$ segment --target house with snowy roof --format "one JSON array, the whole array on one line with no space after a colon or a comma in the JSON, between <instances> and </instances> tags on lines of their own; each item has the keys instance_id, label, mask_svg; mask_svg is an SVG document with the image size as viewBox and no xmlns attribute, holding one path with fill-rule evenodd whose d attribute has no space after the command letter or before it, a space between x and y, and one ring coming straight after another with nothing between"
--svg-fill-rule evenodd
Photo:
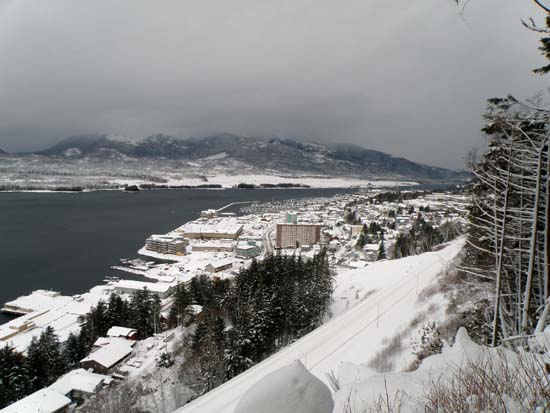
<instances>
[{"instance_id":1,"label":"house with snowy roof","mask_svg":"<svg viewBox=\"0 0 550 413\"><path fill-rule=\"evenodd\" d=\"M71 399L54 390L48 388L44 388L33 393L1 410L2 413L56 413L68 411L68 407L71 403Z\"/></svg>"},{"instance_id":2,"label":"house with snowy roof","mask_svg":"<svg viewBox=\"0 0 550 413\"><path fill-rule=\"evenodd\" d=\"M112 343L116 342L120 342L131 347L135 346L136 340L132 340L121 337L100 337L96 339L96 340L93 344L92 349L92 353L100 348Z\"/></svg>"},{"instance_id":3,"label":"house with snowy roof","mask_svg":"<svg viewBox=\"0 0 550 413\"><path fill-rule=\"evenodd\" d=\"M136 340L137 338L137 330L129 328L117 326L112 326L107 332L107 337L117 337L132 340Z\"/></svg>"},{"instance_id":4,"label":"house with snowy roof","mask_svg":"<svg viewBox=\"0 0 550 413\"><path fill-rule=\"evenodd\" d=\"M133 350L128 340L121 339L117 339L111 341L90 354L85 358L80 361L81 367L85 369L92 369L94 372L102 374L109 374L121 363L132 354Z\"/></svg>"},{"instance_id":5,"label":"house with snowy roof","mask_svg":"<svg viewBox=\"0 0 550 413\"><path fill-rule=\"evenodd\" d=\"M233 259L229 258L228 259L224 259L212 262L207 265L205 269L209 272L211 273L215 273L227 270L228 269L232 268L234 261Z\"/></svg>"},{"instance_id":6,"label":"house with snowy roof","mask_svg":"<svg viewBox=\"0 0 550 413\"><path fill-rule=\"evenodd\" d=\"M102 389L104 385L109 385L113 380L111 377L87 371L81 368L79 369L73 370L62 376L58 380L48 387L51 390L53 390L69 398L74 402L81 402L84 398L98 393Z\"/></svg>"}]
</instances>

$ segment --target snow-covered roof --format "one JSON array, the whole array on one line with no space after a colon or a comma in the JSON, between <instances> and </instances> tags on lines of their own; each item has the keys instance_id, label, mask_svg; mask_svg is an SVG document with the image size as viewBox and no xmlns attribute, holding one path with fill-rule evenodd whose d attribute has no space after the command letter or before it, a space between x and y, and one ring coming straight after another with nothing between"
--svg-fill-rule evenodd
<instances>
[{"instance_id":1,"label":"snow-covered roof","mask_svg":"<svg viewBox=\"0 0 550 413\"><path fill-rule=\"evenodd\" d=\"M160 282L167 283L172 283L175 281L175 277L174 276L162 275L158 275L154 277Z\"/></svg>"},{"instance_id":2,"label":"snow-covered roof","mask_svg":"<svg viewBox=\"0 0 550 413\"><path fill-rule=\"evenodd\" d=\"M191 233L198 234L202 233L225 234L236 234L241 231L243 226L233 217L226 218L215 218L207 221L199 220L191 221L179 227L177 230L184 233Z\"/></svg>"},{"instance_id":3,"label":"snow-covered roof","mask_svg":"<svg viewBox=\"0 0 550 413\"><path fill-rule=\"evenodd\" d=\"M136 333L137 331L134 329L124 327L116 326L112 326L107 332L107 336L110 337L127 337L131 335Z\"/></svg>"},{"instance_id":4,"label":"snow-covered roof","mask_svg":"<svg viewBox=\"0 0 550 413\"><path fill-rule=\"evenodd\" d=\"M227 266L233 265L234 261L234 259L232 258L226 258L228 259L223 259L209 263L213 268L221 268Z\"/></svg>"},{"instance_id":5,"label":"snow-covered roof","mask_svg":"<svg viewBox=\"0 0 550 413\"><path fill-rule=\"evenodd\" d=\"M44 290L36 290L28 295L19 297L16 299L5 303L5 307L11 307L18 308L24 311L35 311L60 307L72 301L72 297L66 296L62 296L59 292Z\"/></svg>"},{"instance_id":6,"label":"snow-covered roof","mask_svg":"<svg viewBox=\"0 0 550 413\"><path fill-rule=\"evenodd\" d=\"M140 281L130 280L120 280L114 283L115 288L121 288L135 290L141 290L146 287L149 291L163 293L168 292L170 288L174 286L173 284L161 282L157 283L144 282Z\"/></svg>"},{"instance_id":7,"label":"snow-covered roof","mask_svg":"<svg viewBox=\"0 0 550 413\"><path fill-rule=\"evenodd\" d=\"M233 246L233 242L229 241L196 241L192 243L192 248L198 248L196 247L207 248L232 248Z\"/></svg>"},{"instance_id":8,"label":"snow-covered roof","mask_svg":"<svg viewBox=\"0 0 550 413\"><path fill-rule=\"evenodd\" d=\"M151 234L148 239L153 241L166 242L182 242L184 241L181 237L180 235L175 235L167 234L163 235L157 234Z\"/></svg>"},{"instance_id":9,"label":"snow-covered roof","mask_svg":"<svg viewBox=\"0 0 550 413\"><path fill-rule=\"evenodd\" d=\"M236 248L239 250L249 250L258 248L258 246L257 245L253 245L246 243L239 243Z\"/></svg>"},{"instance_id":10,"label":"snow-covered roof","mask_svg":"<svg viewBox=\"0 0 550 413\"><path fill-rule=\"evenodd\" d=\"M95 392L104 382L108 382L111 380L109 376L102 375L87 371L81 368L79 369L73 370L59 378L56 382L49 386L49 389L54 390L63 395L67 395L74 390L90 394Z\"/></svg>"},{"instance_id":11,"label":"snow-covered roof","mask_svg":"<svg viewBox=\"0 0 550 413\"><path fill-rule=\"evenodd\" d=\"M100 347L105 346L113 342L119 341L133 347L135 345L136 341L127 339L122 337L99 337L93 344L94 347Z\"/></svg>"},{"instance_id":12,"label":"snow-covered roof","mask_svg":"<svg viewBox=\"0 0 550 413\"><path fill-rule=\"evenodd\" d=\"M1 410L2 413L53 413L58 411L69 405L72 401L70 399L56 391L48 388L44 388L20 400Z\"/></svg>"},{"instance_id":13,"label":"snow-covered roof","mask_svg":"<svg viewBox=\"0 0 550 413\"><path fill-rule=\"evenodd\" d=\"M37 310L0 325L0 337L4 337L4 342L14 347L21 352L25 351L33 336L38 336L49 326L53 327L60 341L65 341L71 332L75 333L79 331L81 322L80 315L87 313L91 307L95 306L101 299L105 300L106 296L112 291L113 287L109 286L97 286L92 288L89 292L81 295L81 301L74 301L73 297L61 296L56 296L51 300L40 292L35 291L31 295L25 297L35 296L44 303L49 303L40 310ZM27 329L20 327L28 327Z\"/></svg>"},{"instance_id":14,"label":"snow-covered roof","mask_svg":"<svg viewBox=\"0 0 550 413\"><path fill-rule=\"evenodd\" d=\"M98 350L92 353L87 357L81 360L81 362L94 361L103 366L107 368L111 367L124 358L129 355L132 351L132 347L128 344L119 340L115 340L102 347Z\"/></svg>"}]
</instances>

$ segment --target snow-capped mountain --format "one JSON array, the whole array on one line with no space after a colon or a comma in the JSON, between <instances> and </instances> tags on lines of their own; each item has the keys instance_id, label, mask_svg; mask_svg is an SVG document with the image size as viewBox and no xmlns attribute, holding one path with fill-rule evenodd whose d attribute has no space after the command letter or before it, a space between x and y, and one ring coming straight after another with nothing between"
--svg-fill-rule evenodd
<instances>
[{"instance_id":1,"label":"snow-capped mountain","mask_svg":"<svg viewBox=\"0 0 550 413\"><path fill-rule=\"evenodd\" d=\"M136 160L141 159L149 161L160 160L183 161L197 163L215 163L219 165L239 165L258 170L268 170L289 173L328 174L338 176L371 177L382 177L395 176L427 180L447 180L464 179L468 177L467 173L417 163L381 152L349 144L324 145L319 143L300 141L295 139L246 137L229 134L222 134L199 138L182 139L162 134L158 134L142 139L123 138L107 135L86 135L71 137L38 154L54 158L87 159L96 162L102 160Z\"/></svg>"}]
</instances>

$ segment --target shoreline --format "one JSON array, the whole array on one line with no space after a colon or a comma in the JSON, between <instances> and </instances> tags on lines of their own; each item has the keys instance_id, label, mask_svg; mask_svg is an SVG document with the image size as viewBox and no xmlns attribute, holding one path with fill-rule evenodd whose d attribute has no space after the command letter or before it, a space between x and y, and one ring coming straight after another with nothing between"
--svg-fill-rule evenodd
<instances>
[{"instance_id":1,"label":"shoreline","mask_svg":"<svg viewBox=\"0 0 550 413\"><path fill-rule=\"evenodd\" d=\"M12 189L0 190L0 194L5 193L25 193L48 194L52 193L73 194L96 192L125 192L129 193L146 191L190 190L206 190L217 191L237 189L242 190L290 190L295 189L299 190L316 189L368 189L401 188L412 188L438 186L452 186L464 184L466 182L442 181L427 182L405 181L392 181L386 180L374 181L338 180L331 182L328 178L326 182L316 183L309 182L303 184L282 182L273 184L271 183L260 184L250 183L245 183L230 185L216 184L191 186L193 185L172 185L164 184L156 186L150 186L158 184L140 184L128 183L127 186L122 186L115 188L81 188L76 185L74 190L66 189L63 187L55 188ZM138 188L136 189L126 189L128 188Z\"/></svg>"}]
</instances>

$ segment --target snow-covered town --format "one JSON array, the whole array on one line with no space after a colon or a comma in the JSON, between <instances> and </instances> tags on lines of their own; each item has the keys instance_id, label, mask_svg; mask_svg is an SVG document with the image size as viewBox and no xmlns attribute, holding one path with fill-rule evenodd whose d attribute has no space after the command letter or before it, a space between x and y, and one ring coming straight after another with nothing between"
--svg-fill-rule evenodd
<instances>
[{"instance_id":1,"label":"snow-covered town","mask_svg":"<svg viewBox=\"0 0 550 413\"><path fill-rule=\"evenodd\" d=\"M158 374L163 357L168 357L171 366L174 358L183 357L178 351L186 337L191 337L196 326L193 320L200 319L202 308L197 302L190 305L191 315L187 324L169 328L170 309L175 306L175 292L181 284L188 287L200 276L218 280L230 280L254 261L273 255L295 256L306 263L322 250L326 250L335 286L329 315L324 318L325 322L349 311L373 294L395 283L409 271L393 260L430 251L438 245L447 243L460 234L467 199L461 192L365 191L323 199L308 199L275 203L243 205L238 214L224 212L224 208L203 211L196 220L184 223L167 234L152 234L146 239L137 259L121 259L121 264L111 268L120 276L106 278L105 283L79 295L65 296L53 291L39 290L4 304L1 311L20 316L0 327L0 343L9 345L24 354L31 343L51 328L62 343L79 333L88 313L101 302L108 302L113 293L127 301L132 301L132 295L145 289L159 298L159 321L150 337L138 340L135 329L115 325L94 342L90 353L80 360L78 368L65 374L48 387L30 395L2 411L11 412L24 411L28 407L39 403L41 412L55 412L68 406L75 408L84 402L84 406L99 393L140 377ZM193 391L182 386L176 398L171 392L164 411L177 408L193 397ZM333 369L335 365L328 364L319 371L319 378ZM141 276L141 281L124 279L125 272ZM380 268L393 268L393 274L376 274ZM424 275L421 287L430 283L430 278ZM448 260L456 254L455 249L449 250ZM380 333L376 340L379 345L385 333ZM430 263L433 258L427 258L418 265ZM415 238L412 242L405 242L405 236ZM160 396L153 389L153 400ZM433 276L441 269L439 264L435 269Z\"/></svg>"},{"instance_id":2,"label":"snow-covered town","mask_svg":"<svg viewBox=\"0 0 550 413\"><path fill-rule=\"evenodd\" d=\"M550 413L550 38L550 0L293 1L163 1L54 1L0 1L0 403L0 413Z\"/></svg>"}]
</instances>

